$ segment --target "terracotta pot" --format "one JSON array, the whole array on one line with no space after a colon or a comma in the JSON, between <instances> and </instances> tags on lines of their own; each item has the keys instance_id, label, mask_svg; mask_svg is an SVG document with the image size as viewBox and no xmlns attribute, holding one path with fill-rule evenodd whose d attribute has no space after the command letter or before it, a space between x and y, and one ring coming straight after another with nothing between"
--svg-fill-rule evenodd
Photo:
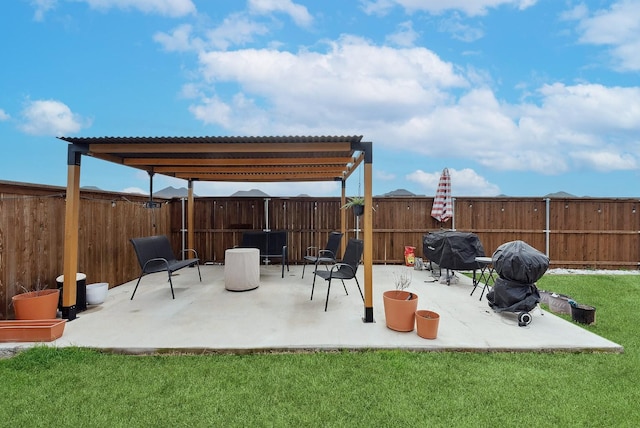
<instances>
[{"instance_id":1,"label":"terracotta pot","mask_svg":"<svg viewBox=\"0 0 640 428\"><path fill-rule=\"evenodd\" d=\"M15 318L19 320L36 320L55 319L57 310L60 290L56 289L45 289L47 290L36 291L19 294L12 297L12 303L14 307Z\"/></svg>"},{"instance_id":2,"label":"terracotta pot","mask_svg":"<svg viewBox=\"0 0 640 428\"><path fill-rule=\"evenodd\" d=\"M383 293L383 299L386 323L387 327L395 331L408 332L413 331L415 326L415 314L418 303L418 297L415 293L411 293L407 291L391 290Z\"/></svg>"},{"instance_id":3,"label":"terracotta pot","mask_svg":"<svg viewBox=\"0 0 640 428\"><path fill-rule=\"evenodd\" d=\"M416 317L417 334L421 337L427 339L436 339L438 330L440 317L438 313L432 311L426 310L419 310L415 313Z\"/></svg>"},{"instance_id":4,"label":"terracotta pot","mask_svg":"<svg viewBox=\"0 0 640 428\"><path fill-rule=\"evenodd\" d=\"M17 320L0 321L0 342L42 342L55 340L62 336L66 322L66 320L60 319L52 319L48 320Z\"/></svg>"}]
</instances>

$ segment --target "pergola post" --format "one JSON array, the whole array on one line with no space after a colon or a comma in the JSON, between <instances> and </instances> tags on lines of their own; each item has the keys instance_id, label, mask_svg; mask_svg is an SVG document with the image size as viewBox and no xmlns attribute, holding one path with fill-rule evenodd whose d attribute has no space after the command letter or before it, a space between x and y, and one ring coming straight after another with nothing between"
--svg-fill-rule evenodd
<instances>
[{"instance_id":1,"label":"pergola post","mask_svg":"<svg viewBox=\"0 0 640 428\"><path fill-rule=\"evenodd\" d=\"M365 297L363 322L374 322L373 315L373 295L372 278L373 272L372 268L373 260L373 241L372 216L373 211L372 198L372 146L371 142L362 142L361 145L365 155L364 164L364 191L365 207L363 217L364 222L363 229L364 253L363 251L364 277L364 293Z\"/></svg>"},{"instance_id":2,"label":"pergola post","mask_svg":"<svg viewBox=\"0 0 640 428\"><path fill-rule=\"evenodd\" d=\"M195 225L195 206L194 201L193 180L188 180L188 196L187 219L187 248L194 249L195 247L194 229Z\"/></svg>"},{"instance_id":3,"label":"pergola post","mask_svg":"<svg viewBox=\"0 0 640 428\"><path fill-rule=\"evenodd\" d=\"M372 201L372 167L373 159L371 142L363 142L359 141L351 144L351 149L362 152L354 164L355 169L362 161L364 164L364 206L362 230L363 234L362 238L363 242L364 294L364 312L363 321L367 323L374 322L373 315L373 286L372 278L373 272L372 268L373 258L373 241L372 214L373 210ZM342 201L345 202L344 191L344 183L343 186ZM353 168L350 173L354 170Z\"/></svg>"},{"instance_id":4,"label":"pergola post","mask_svg":"<svg viewBox=\"0 0 640 428\"><path fill-rule=\"evenodd\" d=\"M340 220L342 237L346 237L346 222L347 216L346 210L341 208L346 204L346 180L343 179L341 182L341 185ZM345 247L345 239L343 238L341 241L339 253L344 255Z\"/></svg>"},{"instance_id":5,"label":"pergola post","mask_svg":"<svg viewBox=\"0 0 640 428\"><path fill-rule=\"evenodd\" d=\"M72 144L68 146L68 175L66 196L65 219L64 248L63 273L64 277L62 293L62 317L70 321L76 319L77 309L76 305L77 293L76 277L78 268L79 219L80 185L81 154L86 153L86 148L82 146Z\"/></svg>"}]
</instances>

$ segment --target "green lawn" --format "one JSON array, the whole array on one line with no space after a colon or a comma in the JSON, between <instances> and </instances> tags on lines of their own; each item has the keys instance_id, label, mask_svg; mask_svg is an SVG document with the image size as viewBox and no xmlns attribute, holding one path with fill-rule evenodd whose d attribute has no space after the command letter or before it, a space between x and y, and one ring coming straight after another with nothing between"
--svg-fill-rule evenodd
<instances>
[{"instance_id":1,"label":"green lawn","mask_svg":"<svg viewBox=\"0 0 640 428\"><path fill-rule=\"evenodd\" d=\"M636 316L640 293L640 276L628 275L559 276L547 275L538 284L539 288L556 291L597 308L597 324L586 328L626 347L623 354L587 353L479 353L382 351L297 354L130 356L106 354L84 349L52 349L38 347L10 359L0 360L0 423L4 426L109 426L226 426L385 427L518 426L635 427L640 425L640 355Z\"/></svg>"}]
</instances>

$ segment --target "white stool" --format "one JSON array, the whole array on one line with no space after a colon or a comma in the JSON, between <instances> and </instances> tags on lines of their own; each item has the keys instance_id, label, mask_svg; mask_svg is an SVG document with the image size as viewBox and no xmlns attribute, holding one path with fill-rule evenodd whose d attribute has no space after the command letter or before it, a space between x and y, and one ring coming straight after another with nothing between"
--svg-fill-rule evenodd
<instances>
[{"instance_id":1,"label":"white stool","mask_svg":"<svg viewBox=\"0 0 640 428\"><path fill-rule=\"evenodd\" d=\"M259 286L260 274L260 251L256 248L235 248L225 250L225 262L224 271L225 289L232 291L246 291L255 289Z\"/></svg>"}]
</instances>

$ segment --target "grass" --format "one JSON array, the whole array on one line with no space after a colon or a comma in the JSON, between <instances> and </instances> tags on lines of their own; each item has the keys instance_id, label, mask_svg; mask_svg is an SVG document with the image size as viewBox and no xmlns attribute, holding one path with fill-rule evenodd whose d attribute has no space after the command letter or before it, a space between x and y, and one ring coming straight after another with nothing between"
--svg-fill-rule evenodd
<instances>
[{"instance_id":1,"label":"grass","mask_svg":"<svg viewBox=\"0 0 640 428\"><path fill-rule=\"evenodd\" d=\"M0 360L0 421L6 426L81 426L85 427L176 426L275 427L279 426L328 427L381 426L436 427L519 426L634 427L640 425L640 387L640 351L635 319L640 295L640 276L572 275L547 275L538 284L539 288L569 295L576 300L597 307L597 324L586 328L626 347L623 354L587 353L479 353L379 351L297 354L125 356L78 348L56 349L37 347L9 359Z\"/></svg>"}]
</instances>

